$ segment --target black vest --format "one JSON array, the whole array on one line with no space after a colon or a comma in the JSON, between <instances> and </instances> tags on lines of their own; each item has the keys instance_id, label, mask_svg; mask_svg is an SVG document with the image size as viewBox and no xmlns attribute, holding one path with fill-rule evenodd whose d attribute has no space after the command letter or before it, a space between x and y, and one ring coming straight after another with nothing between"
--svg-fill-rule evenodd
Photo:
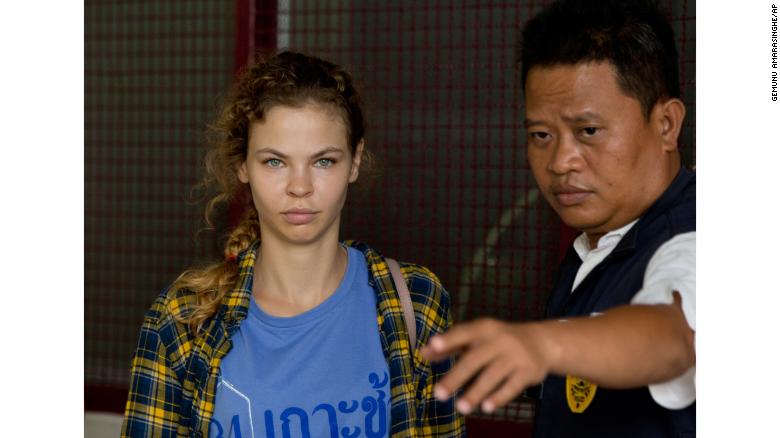
<instances>
[{"instance_id":1,"label":"black vest","mask_svg":"<svg viewBox=\"0 0 780 438\"><path fill-rule=\"evenodd\" d=\"M571 288L581 261L575 250L570 248L561 266L559 276L548 303L547 318L557 318L570 316L585 316L629 303L642 286L645 269L651 257L662 244L678 234L696 230L695 199L695 174L682 168L669 187L628 232L609 255L589 273L572 293ZM683 410L668 410L658 405L652 398L647 387L628 390L613 390L599 387L591 403L583 413L573 414L567 404L565 392L565 377L549 376L543 384L534 422L534 438L590 437L609 438L691 437L695 436L695 403Z\"/></svg>"}]
</instances>

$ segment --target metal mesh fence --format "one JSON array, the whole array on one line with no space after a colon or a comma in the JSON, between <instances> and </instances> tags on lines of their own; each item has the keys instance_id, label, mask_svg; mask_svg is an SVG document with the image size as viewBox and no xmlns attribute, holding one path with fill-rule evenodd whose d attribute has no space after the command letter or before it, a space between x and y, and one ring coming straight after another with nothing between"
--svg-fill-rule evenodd
<instances>
[{"instance_id":1,"label":"metal mesh fence","mask_svg":"<svg viewBox=\"0 0 780 438\"><path fill-rule=\"evenodd\" d=\"M155 296L185 268L217 252L219 232L194 235L201 226L202 205L187 202L190 187L199 180L205 124L213 117L218 98L229 84L234 66L246 61L246 50L286 47L319 55L347 67L361 84L369 125L366 144L376 157L375 172L352 190L343 214L342 238L364 240L389 256L426 265L436 272L453 297L456 321L489 315L515 321L540 317L562 248L572 237L540 197L525 159L519 74L514 64L516 37L523 23L547 2L447 1L310 0L241 2L210 0L186 1L106 0L85 3L85 132L86 136L85 349L87 404L95 409L116 409L117 403L101 400L101 388L115 388L120 396L127 383L129 361L143 313ZM681 81L688 112L681 140L685 165L695 161L695 2L687 0L664 1L672 19L681 55ZM522 421L533 415L530 405L516 402L490 418ZM252 41L235 40L238 27Z\"/></svg>"},{"instance_id":2,"label":"metal mesh fence","mask_svg":"<svg viewBox=\"0 0 780 438\"><path fill-rule=\"evenodd\" d=\"M199 180L205 125L213 116L218 96L230 82L233 70L234 18L233 1L207 0L186 1L174 0L105 0L85 2L85 375L87 407L116 409L116 402L101 399L96 387L122 388L127 386L129 362L136 341L143 314L155 296L185 268L206 256L215 245L204 233L196 242L194 235L202 225L202 207L189 201L190 188Z\"/></svg>"}]
</instances>

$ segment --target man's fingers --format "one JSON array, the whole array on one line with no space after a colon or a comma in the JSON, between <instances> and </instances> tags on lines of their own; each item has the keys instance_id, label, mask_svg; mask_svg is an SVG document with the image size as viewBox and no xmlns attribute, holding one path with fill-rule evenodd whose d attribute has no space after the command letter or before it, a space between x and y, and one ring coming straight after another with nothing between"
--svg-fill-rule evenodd
<instances>
[{"instance_id":1,"label":"man's fingers","mask_svg":"<svg viewBox=\"0 0 780 438\"><path fill-rule=\"evenodd\" d=\"M455 365L441 380L434 389L434 394L438 399L443 400L449 398L455 390L461 387L477 373L488 363L495 359L499 353L495 345L488 343L469 350L461 357Z\"/></svg>"},{"instance_id":2,"label":"man's fingers","mask_svg":"<svg viewBox=\"0 0 780 438\"><path fill-rule=\"evenodd\" d=\"M481 320L473 322L460 324L452 328L444 334L440 334L432 337L428 344L421 349L422 357L426 360L435 362L443 359L472 344L479 342L480 338L484 336L485 331L490 329L494 322L490 320Z\"/></svg>"},{"instance_id":3,"label":"man's fingers","mask_svg":"<svg viewBox=\"0 0 780 438\"><path fill-rule=\"evenodd\" d=\"M496 389L500 385L511 376L513 370L513 366L511 362L500 357L496 357L492 361L480 374L478 378L466 389L464 394L460 396L457 405L458 410L463 414L468 414L475 407L480 405L484 399Z\"/></svg>"},{"instance_id":4,"label":"man's fingers","mask_svg":"<svg viewBox=\"0 0 780 438\"><path fill-rule=\"evenodd\" d=\"M446 340L442 338L450 332L432 337L428 344L419 349L423 359L433 362L437 362L445 359L458 352L458 349L450 348L446 348Z\"/></svg>"},{"instance_id":5,"label":"man's fingers","mask_svg":"<svg viewBox=\"0 0 780 438\"><path fill-rule=\"evenodd\" d=\"M526 387L537 382L531 382L521 373L511 373L501 386L492 394L483 401L481 405L481 410L486 413L491 413L495 411L495 409L502 407L519 395Z\"/></svg>"}]
</instances>

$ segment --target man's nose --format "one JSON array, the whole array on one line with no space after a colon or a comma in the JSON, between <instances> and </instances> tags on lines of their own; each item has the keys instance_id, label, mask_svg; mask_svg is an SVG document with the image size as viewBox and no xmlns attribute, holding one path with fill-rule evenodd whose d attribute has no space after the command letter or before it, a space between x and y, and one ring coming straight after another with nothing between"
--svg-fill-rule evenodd
<instances>
[{"instance_id":1,"label":"man's nose","mask_svg":"<svg viewBox=\"0 0 780 438\"><path fill-rule=\"evenodd\" d=\"M560 137L554 142L551 155L549 159L547 167L548 171L558 175L564 175L569 172L581 170L584 163L584 160L581 154L581 146L572 135L565 135Z\"/></svg>"}]
</instances>

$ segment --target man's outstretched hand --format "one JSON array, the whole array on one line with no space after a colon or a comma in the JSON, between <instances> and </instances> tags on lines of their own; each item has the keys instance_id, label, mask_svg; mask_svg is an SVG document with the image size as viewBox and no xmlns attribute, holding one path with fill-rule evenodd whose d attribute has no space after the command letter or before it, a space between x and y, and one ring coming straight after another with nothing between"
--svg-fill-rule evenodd
<instances>
[{"instance_id":1,"label":"man's outstretched hand","mask_svg":"<svg viewBox=\"0 0 780 438\"><path fill-rule=\"evenodd\" d=\"M433 395L439 400L446 399L461 388L465 390L456 403L457 410L465 414L470 413L476 406L489 413L510 401L526 388L542 381L548 374L577 376L603 386L618 389L638 387L667 381L679 376L695 364L694 332L688 325L681 307L681 298L675 292L673 304L619 306L597 316L571 318L567 320L550 320L527 323L510 323L487 319L456 325L446 333L433 337L421 352L424 359L436 362L450 356L460 356L449 373L436 384Z\"/></svg>"},{"instance_id":2,"label":"man's outstretched hand","mask_svg":"<svg viewBox=\"0 0 780 438\"><path fill-rule=\"evenodd\" d=\"M491 319L481 319L476 321L457 325L446 333L433 337L421 352L424 359L436 362L452 355L461 355L454 367L434 388L434 396L440 400L448 399L459 388L463 387L473 379L472 383L466 387L456 403L457 410L466 415L479 405L482 411L489 413L512 400L527 387L541 382L549 372L552 361L553 348L543 335L543 330L533 323L523 324L513 324Z\"/></svg>"}]
</instances>

